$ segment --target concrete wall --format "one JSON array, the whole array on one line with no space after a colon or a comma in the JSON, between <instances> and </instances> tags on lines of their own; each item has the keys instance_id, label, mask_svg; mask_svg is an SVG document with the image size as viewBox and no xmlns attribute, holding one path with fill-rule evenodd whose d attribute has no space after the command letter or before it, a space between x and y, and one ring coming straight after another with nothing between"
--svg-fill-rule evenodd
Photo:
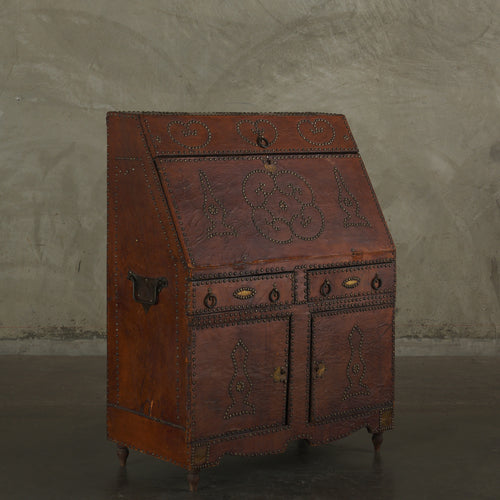
<instances>
[{"instance_id":1,"label":"concrete wall","mask_svg":"<svg viewBox=\"0 0 500 500\"><path fill-rule=\"evenodd\" d=\"M346 113L398 248L398 350L405 353L498 353L500 316L500 2L496 0L339 0L335 1L299 0L174 0L0 0L0 235L0 352L51 352L80 353L104 351L105 321L106 144L105 112L109 110L220 111L321 111Z\"/></svg>"}]
</instances>

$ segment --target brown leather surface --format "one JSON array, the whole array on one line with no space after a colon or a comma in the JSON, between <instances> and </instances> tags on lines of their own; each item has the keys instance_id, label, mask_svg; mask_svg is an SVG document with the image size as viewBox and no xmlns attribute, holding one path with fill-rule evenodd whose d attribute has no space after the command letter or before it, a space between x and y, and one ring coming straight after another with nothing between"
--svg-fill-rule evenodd
<instances>
[{"instance_id":1,"label":"brown leather surface","mask_svg":"<svg viewBox=\"0 0 500 500\"><path fill-rule=\"evenodd\" d=\"M318 443L337 439L365 426L375 433L392 427L394 345L395 249L356 146L343 115L289 114L249 115L199 115L110 113L108 118L108 438L181 465L191 470L215 464L224 453L250 454L282 451L288 441L302 437ZM151 293L156 283L162 283L153 299L136 295ZM135 288L129 273L143 281Z\"/></svg>"},{"instance_id":2,"label":"brown leather surface","mask_svg":"<svg viewBox=\"0 0 500 500\"><path fill-rule=\"evenodd\" d=\"M375 250L391 252L392 244L385 227L359 156L355 155L291 156L246 156L235 159L226 157L159 159L157 163L164 186L168 186L167 194L170 206L174 208L174 221L186 249L186 258L192 267L203 268L271 262L288 259L316 260L333 255L349 260L353 251L365 253ZM193 200L207 201L196 204Z\"/></svg>"}]
</instances>

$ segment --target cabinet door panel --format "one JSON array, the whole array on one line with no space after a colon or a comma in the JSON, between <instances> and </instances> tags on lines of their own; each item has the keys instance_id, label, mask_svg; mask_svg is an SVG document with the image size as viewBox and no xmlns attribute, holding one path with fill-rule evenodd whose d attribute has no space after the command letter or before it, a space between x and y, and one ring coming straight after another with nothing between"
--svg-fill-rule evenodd
<instances>
[{"instance_id":1,"label":"cabinet door panel","mask_svg":"<svg viewBox=\"0 0 500 500\"><path fill-rule=\"evenodd\" d=\"M286 425L287 413L288 365L290 327L290 317L286 316L281 318L218 326L196 330L193 360L193 374L192 413L194 426L193 439L250 431L251 430Z\"/></svg>"},{"instance_id":2,"label":"cabinet door panel","mask_svg":"<svg viewBox=\"0 0 500 500\"><path fill-rule=\"evenodd\" d=\"M310 422L320 423L359 414L386 405L392 405L393 395L393 308L349 312L321 312L312 315L311 373Z\"/></svg>"}]
</instances>

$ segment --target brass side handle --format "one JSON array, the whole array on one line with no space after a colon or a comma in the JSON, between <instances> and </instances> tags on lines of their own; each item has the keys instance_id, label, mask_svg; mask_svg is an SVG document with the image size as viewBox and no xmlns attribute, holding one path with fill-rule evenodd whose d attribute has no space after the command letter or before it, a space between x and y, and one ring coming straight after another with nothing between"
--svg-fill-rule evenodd
<instances>
[{"instance_id":1,"label":"brass side handle","mask_svg":"<svg viewBox=\"0 0 500 500\"><path fill-rule=\"evenodd\" d=\"M146 277L138 275L131 271L129 271L127 277L133 284L133 297L136 302L141 303L146 311L146 313L150 306L157 304L160 291L169 284L168 283L167 279L163 277L158 278Z\"/></svg>"},{"instance_id":2,"label":"brass side handle","mask_svg":"<svg viewBox=\"0 0 500 500\"><path fill-rule=\"evenodd\" d=\"M314 367L313 371L314 373L314 378L317 379L322 378L324 375L326 371L326 367L324 363L322 362L320 362L316 361Z\"/></svg>"},{"instance_id":3,"label":"brass side handle","mask_svg":"<svg viewBox=\"0 0 500 500\"><path fill-rule=\"evenodd\" d=\"M273 373L273 378L274 382L278 382L285 383L287 378L287 372L285 368L283 367L276 367Z\"/></svg>"}]
</instances>

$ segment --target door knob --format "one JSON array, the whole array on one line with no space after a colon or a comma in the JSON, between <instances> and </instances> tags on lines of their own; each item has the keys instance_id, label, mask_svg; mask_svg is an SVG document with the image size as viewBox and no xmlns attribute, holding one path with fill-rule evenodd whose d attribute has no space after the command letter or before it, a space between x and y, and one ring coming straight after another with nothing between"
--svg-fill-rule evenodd
<instances>
[{"instance_id":1,"label":"door knob","mask_svg":"<svg viewBox=\"0 0 500 500\"><path fill-rule=\"evenodd\" d=\"M287 370L283 367L276 367L273 373L273 378L275 382L282 382L282 383L286 382L287 374Z\"/></svg>"},{"instance_id":2,"label":"door knob","mask_svg":"<svg viewBox=\"0 0 500 500\"><path fill-rule=\"evenodd\" d=\"M324 363L322 362L316 362L314 368L314 378L318 379L323 377L323 376L326 371L326 367Z\"/></svg>"}]
</instances>

